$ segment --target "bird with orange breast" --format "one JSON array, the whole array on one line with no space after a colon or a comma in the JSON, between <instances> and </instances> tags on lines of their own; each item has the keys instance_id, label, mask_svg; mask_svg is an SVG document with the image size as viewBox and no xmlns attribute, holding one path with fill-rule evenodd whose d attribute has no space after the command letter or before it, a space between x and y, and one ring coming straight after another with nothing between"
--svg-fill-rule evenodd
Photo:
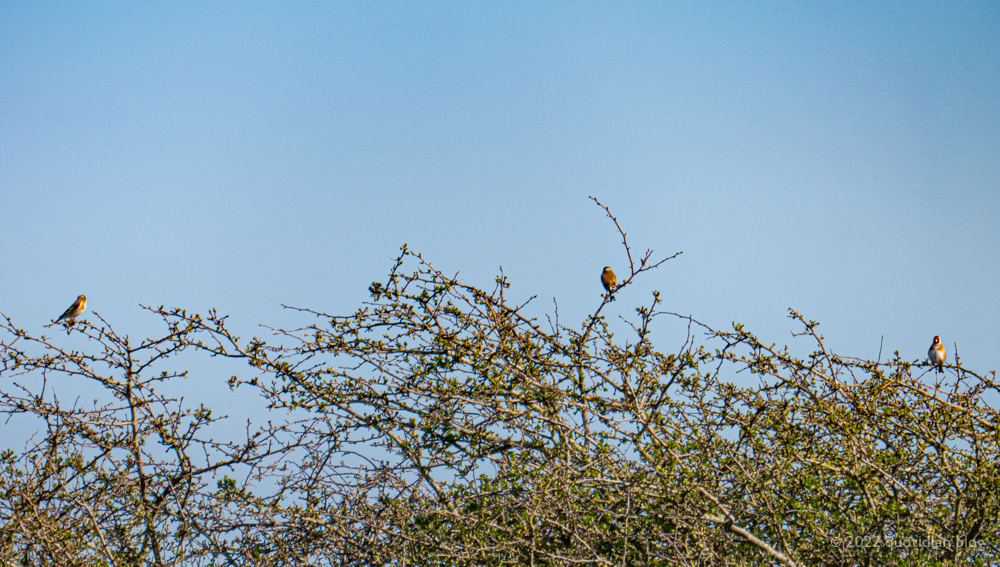
<instances>
[{"instance_id":1,"label":"bird with orange breast","mask_svg":"<svg viewBox=\"0 0 1000 567\"><path fill-rule=\"evenodd\" d=\"M939 336L934 336L932 344L928 352L928 359L932 364L937 366L937 371L942 373L942 367L946 360L947 354L945 347L943 345Z\"/></svg>"},{"instance_id":2,"label":"bird with orange breast","mask_svg":"<svg viewBox=\"0 0 1000 567\"><path fill-rule=\"evenodd\" d=\"M61 315L55 321L56 323L67 319L67 323L71 325L75 322L76 318L83 314L86 309L87 300L84 295L80 295L74 303Z\"/></svg>"},{"instance_id":3,"label":"bird with orange breast","mask_svg":"<svg viewBox=\"0 0 1000 567\"><path fill-rule=\"evenodd\" d=\"M616 276L610 267L604 267L601 277L601 281L604 288L605 288L609 295L612 294L617 286L617 278Z\"/></svg>"}]
</instances>

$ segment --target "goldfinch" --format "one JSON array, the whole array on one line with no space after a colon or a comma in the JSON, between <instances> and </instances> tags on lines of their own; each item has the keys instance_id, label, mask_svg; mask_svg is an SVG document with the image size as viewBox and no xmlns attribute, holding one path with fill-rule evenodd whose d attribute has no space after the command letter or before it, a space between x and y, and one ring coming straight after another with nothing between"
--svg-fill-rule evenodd
<instances>
[{"instance_id":1,"label":"goldfinch","mask_svg":"<svg viewBox=\"0 0 1000 567\"><path fill-rule=\"evenodd\" d=\"M938 367L938 372L942 372L942 367L945 362L947 357L947 353L945 348L941 343L940 336L934 336L932 344L928 352L928 358L930 362Z\"/></svg>"},{"instance_id":2,"label":"goldfinch","mask_svg":"<svg viewBox=\"0 0 1000 567\"><path fill-rule=\"evenodd\" d=\"M80 295L76 300L56 321L57 322L67 319L71 323L75 322L76 317L80 316L85 312L87 301L86 297L84 295Z\"/></svg>"}]
</instances>

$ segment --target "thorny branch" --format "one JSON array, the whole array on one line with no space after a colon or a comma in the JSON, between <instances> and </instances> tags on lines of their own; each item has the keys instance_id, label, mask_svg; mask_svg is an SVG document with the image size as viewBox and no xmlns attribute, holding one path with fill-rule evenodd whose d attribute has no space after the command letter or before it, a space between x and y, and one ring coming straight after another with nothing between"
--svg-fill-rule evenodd
<instances>
[{"instance_id":1,"label":"thorny branch","mask_svg":"<svg viewBox=\"0 0 1000 567\"><path fill-rule=\"evenodd\" d=\"M385 281L372 283L369 300L348 316L310 308L289 308L307 322L299 328L265 327L270 337L243 339L214 310L203 316L179 309L145 308L163 322L165 333L135 344L99 316L67 328L68 338L33 336L0 314L0 412L44 424L22 450L0 455L0 559L20 565L273 565L478 564L742 565L773 561L788 565L992 564L1000 552L998 414L987 397L998 392L994 374L976 374L956 363L937 375L922 361L847 358L828 349L816 323L791 310L797 331L792 348L762 341L741 325L717 331L689 316L666 311L659 293L629 316L608 323L609 296L579 327L564 326L556 315L540 326L532 298L519 302L503 272L487 290L447 274L404 246ZM267 422L228 441L215 434L220 419L205 404L192 407L159 391L161 385L188 378L172 359L201 353L224 358L244 368L228 379L232 389L248 388L260 395ZM651 250L634 260L626 234L608 208L595 199L620 233L631 268L621 287L676 255L653 262ZM97 391L93 404L62 402L59 394L71 380ZM657 348L655 339L663 329L685 337L674 353ZM938 541L937 547L886 545L885 541ZM884 542L881 546L857 547L859 538Z\"/></svg>"}]
</instances>

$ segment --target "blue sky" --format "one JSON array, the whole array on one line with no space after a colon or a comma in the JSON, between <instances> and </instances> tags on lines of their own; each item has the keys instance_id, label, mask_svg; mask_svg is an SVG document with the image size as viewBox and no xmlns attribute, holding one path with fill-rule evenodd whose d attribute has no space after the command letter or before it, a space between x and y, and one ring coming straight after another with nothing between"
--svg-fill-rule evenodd
<instances>
[{"instance_id":1,"label":"blue sky","mask_svg":"<svg viewBox=\"0 0 1000 567\"><path fill-rule=\"evenodd\" d=\"M612 315L625 314L659 288L669 310L688 313L718 328L740 320L768 341L789 342L789 306L818 321L832 348L846 355L876 357L880 339L907 359L922 358L936 333L978 371L998 368L996 335L1000 221L1000 2L902 2L606 3L478 2L89 3L7 2L0 5L0 240L3 244L0 310L34 333L82 294L122 332L140 334L153 330L138 303L227 312L240 330L309 322L281 309L282 302L345 314L359 306L371 281L383 279L403 242L467 281L489 287L500 265L511 278L515 297L539 296L539 314L557 297L564 322L579 321L600 302L600 268L626 269L618 237L589 194L613 208L636 248L685 254L651 274L614 304ZM665 327L663 349L673 348L675 336Z\"/></svg>"}]
</instances>

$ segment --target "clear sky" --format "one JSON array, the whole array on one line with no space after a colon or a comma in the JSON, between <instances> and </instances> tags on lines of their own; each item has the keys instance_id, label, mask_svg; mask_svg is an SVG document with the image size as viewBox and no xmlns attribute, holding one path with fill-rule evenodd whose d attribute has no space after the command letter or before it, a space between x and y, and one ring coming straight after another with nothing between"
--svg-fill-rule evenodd
<instances>
[{"instance_id":1,"label":"clear sky","mask_svg":"<svg viewBox=\"0 0 1000 567\"><path fill-rule=\"evenodd\" d=\"M834 350L851 356L877 357L880 339L908 359L924 358L935 333L977 370L998 368L1000 239L1000 2L488 2L2 2L0 10L0 310L34 333L82 294L123 333L143 334L151 322L138 303L221 310L248 333L258 324L293 325L310 322L280 309L281 302L344 314L359 306L371 281L383 280L403 242L443 269L487 288L502 265L517 297L539 296L539 313L557 297L564 322L579 321L600 302L602 266L626 270L619 239L588 194L612 207L638 250L685 251L616 301L610 315L625 314L659 288L667 307L721 328L740 320L768 341L789 342L789 306L818 321Z\"/></svg>"}]
</instances>

